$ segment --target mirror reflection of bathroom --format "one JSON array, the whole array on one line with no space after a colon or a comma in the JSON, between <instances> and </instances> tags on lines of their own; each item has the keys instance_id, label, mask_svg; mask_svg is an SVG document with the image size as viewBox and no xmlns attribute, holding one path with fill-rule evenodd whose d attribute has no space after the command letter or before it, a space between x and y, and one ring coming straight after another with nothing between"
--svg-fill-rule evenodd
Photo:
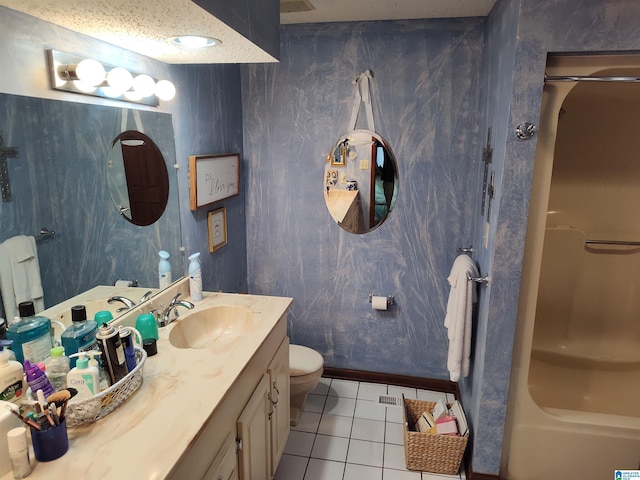
<instances>
[{"instance_id":1,"label":"mirror reflection of bathroom","mask_svg":"<svg viewBox=\"0 0 640 480\"><path fill-rule=\"evenodd\" d=\"M326 161L324 175L324 195L326 205L334 221L343 229L351 233L366 233L380 226L386 219L395 206L398 190L398 177L396 160L389 146L381 136L369 130L355 130L341 137L331 149Z\"/></svg>"},{"instance_id":2,"label":"mirror reflection of bathroom","mask_svg":"<svg viewBox=\"0 0 640 480\"><path fill-rule=\"evenodd\" d=\"M543 408L565 409L631 416L640 415L637 399L629 390L630 385L640 385L640 369L630 367L640 364L640 351L637 347L640 336L640 276L640 218L636 212L640 200L640 164L637 160L640 142L637 132L637 119L640 108L640 83L622 82L582 82L564 86L546 85L545 89L570 89L558 112L558 123L549 193L529 376L529 390L536 403ZM590 75L607 76L640 76L640 68L602 70Z\"/></svg>"}]
</instances>

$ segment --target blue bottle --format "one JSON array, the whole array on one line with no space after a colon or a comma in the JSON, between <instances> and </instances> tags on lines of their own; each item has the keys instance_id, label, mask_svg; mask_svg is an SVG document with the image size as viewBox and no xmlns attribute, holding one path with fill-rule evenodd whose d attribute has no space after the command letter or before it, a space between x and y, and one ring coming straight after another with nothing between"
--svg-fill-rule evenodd
<instances>
[{"instance_id":1,"label":"blue bottle","mask_svg":"<svg viewBox=\"0 0 640 480\"><path fill-rule=\"evenodd\" d=\"M61 336L61 341L66 355L70 357L72 354L97 349L97 342L96 338L98 327L97 321L87 319L85 306L81 305L71 307L72 325L65 329ZM70 368L76 367L76 356L70 359Z\"/></svg>"},{"instance_id":2,"label":"blue bottle","mask_svg":"<svg viewBox=\"0 0 640 480\"><path fill-rule=\"evenodd\" d=\"M6 331L7 339L13 341L12 349L15 353L17 361L24 364L24 361L28 359L31 363L43 362L49 355L52 347L51 330L51 320L47 317L35 315L35 308L32 300L18 304L20 319L10 324Z\"/></svg>"}]
</instances>

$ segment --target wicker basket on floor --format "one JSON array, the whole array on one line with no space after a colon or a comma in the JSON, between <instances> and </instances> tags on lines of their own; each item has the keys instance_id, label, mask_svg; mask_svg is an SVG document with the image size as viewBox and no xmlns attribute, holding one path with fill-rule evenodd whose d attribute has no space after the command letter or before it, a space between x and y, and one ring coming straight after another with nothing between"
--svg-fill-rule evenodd
<instances>
[{"instance_id":1,"label":"wicker basket on floor","mask_svg":"<svg viewBox=\"0 0 640 480\"><path fill-rule=\"evenodd\" d=\"M468 432L463 436L438 435L429 433L416 432L415 425L423 412L427 411L431 413L436 403L425 401L409 399L404 399L403 413L404 421L404 434L405 456L407 469L412 470L453 475L458 474L468 440Z\"/></svg>"}]
</instances>

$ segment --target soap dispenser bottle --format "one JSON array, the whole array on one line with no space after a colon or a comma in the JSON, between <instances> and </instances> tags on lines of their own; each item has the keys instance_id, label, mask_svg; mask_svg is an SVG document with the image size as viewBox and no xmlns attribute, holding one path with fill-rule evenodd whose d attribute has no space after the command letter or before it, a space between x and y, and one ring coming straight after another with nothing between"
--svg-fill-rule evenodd
<instances>
[{"instance_id":1,"label":"soap dispenser bottle","mask_svg":"<svg viewBox=\"0 0 640 480\"><path fill-rule=\"evenodd\" d=\"M20 400L24 391L23 384L23 372L22 365L16 361L10 360L9 350L4 349L13 343L8 340L0 340L0 401L16 402Z\"/></svg>"},{"instance_id":2,"label":"soap dispenser bottle","mask_svg":"<svg viewBox=\"0 0 640 480\"><path fill-rule=\"evenodd\" d=\"M51 320L47 317L36 315L34 305L32 301L23 302L18 305L20 318L11 323L8 328L6 333L8 339L13 341L13 349L16 355L17 361L24 364L25 360L35 363L44 361L48 356L52 347L51 330Z\"/></svg>"},{"instance_id":3,"label":"soap dispenser bottle","mask_svg":"<svg viewBox=\"0 0 640 480\"><path fill-rule=\"evenodd\" d=\"M94 366L89 366L89 361L85 352L81 352L73 355L79 357L76 362L76 367L71 369L67 377L67 383L68 387L75 388L78 392L75 398L76 401L80 399L90 398L99 392L99 376L98 369Z\"/></svg>"},{"instance_id":4,"label":"soap dispenser bottle","mask_svg":"<svg viewBox=\"0 0 640 480\"><path fill-rule=\"evenodd\" d=\"M160 259L158 268L159 278L159 288L164 289L168 287L172 282L171 264L170 264L169 260L170 255L167 251L161 250L159 253Z\"/></svg>"},{"instance_id":5,"label":"soap dispenser bottle","mask_svg":"<svg viewBox=\"0 0 640 480\"><path fill-rule=\"evenodd\" d=\"M190 261L188 270L189 274L189 283L191 300L195 301L199 301L203 299L203 295L202 292L203 288L202 283L202 275L201 266L199 260L200 253L198 252L188 257L189 261Z\"/></svg>"},{"instance_id":6,"label":"soap dispenser bottle","mask_svg":"<svg viewBox=\"0 0 640 480\"><path fill-rule=\"evenodd\" d=\"M89 367L94 367L98 370L99 382L99 391L101 392L105 390L110 387L110 381L109 376L105 369L101 367L99 363L96 359L96 356L100 357L102 353L98 350L92 350L90 351L84 352L90 357L88 363Z\"/></svg>"}]
</instances>

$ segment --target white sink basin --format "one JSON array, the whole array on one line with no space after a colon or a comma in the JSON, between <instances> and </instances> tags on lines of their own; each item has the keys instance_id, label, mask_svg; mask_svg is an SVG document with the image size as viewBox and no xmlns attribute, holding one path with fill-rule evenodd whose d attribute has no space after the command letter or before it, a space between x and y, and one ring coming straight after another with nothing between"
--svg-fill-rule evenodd
<instances>
[{"instance_id":1,"label":"white sink basin","mask_svg":"<svg viewBox=\"0 0 640 480\"><path fill-rule=\"evenodd\" d=\"M193 348L200 348L219 349L228 346L250 330L253 324L253 313L249 309L239 306L214 306L188 313L176 320L169 335L169 342L175 347L184 349Z\"/></svg>"}]
</instances>

